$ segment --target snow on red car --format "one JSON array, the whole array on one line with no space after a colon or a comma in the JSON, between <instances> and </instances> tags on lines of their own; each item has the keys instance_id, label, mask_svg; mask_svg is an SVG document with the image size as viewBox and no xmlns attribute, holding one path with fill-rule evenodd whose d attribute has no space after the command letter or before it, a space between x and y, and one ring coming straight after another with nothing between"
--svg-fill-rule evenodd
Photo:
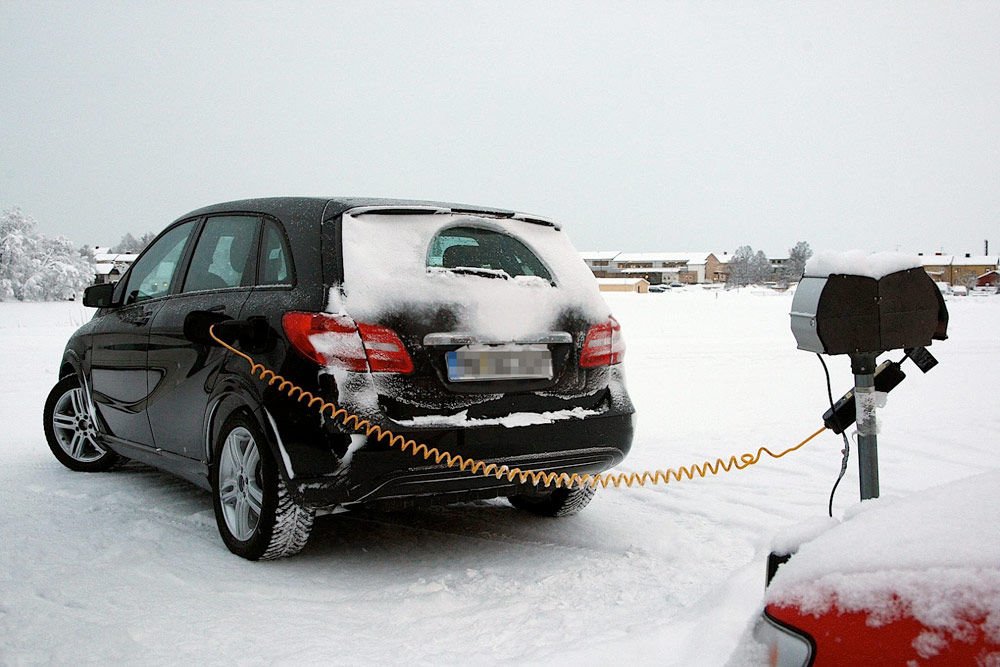
<instances>
[{"instance_id":1,"label":"snow on red car","mask_svg":"<svg viewBox=\"0 0 1000 667\"><path fill-rule=\"evenodd\" d=\"M788 561L780 565L768 585L763 620L757 625L756 638L767 646L771 665L1000 665L1000 472L989 472L932 489L907 499L882 498L865 502L855 507L842 522L830 520L797 527L776 538L774 555L795 553Z\"/></svg>"}]
</instances>

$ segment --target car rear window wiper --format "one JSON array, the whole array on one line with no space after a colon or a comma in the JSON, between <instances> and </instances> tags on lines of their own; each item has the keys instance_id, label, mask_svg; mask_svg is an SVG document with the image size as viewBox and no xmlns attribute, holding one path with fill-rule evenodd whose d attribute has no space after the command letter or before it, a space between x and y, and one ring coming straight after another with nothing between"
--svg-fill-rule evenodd
<instances>
[{"instance_id":1,"label":"car rear window wiper","mask_svg":"<svg viewBox=\"0 0 1000 667\"><path fill-rule=\"evenodd\" d=\"M472 275L481 277L502 279L507 280L511 280L511 275L507 272L501 269L492 269L481 267L474 267L459 266L455 267L429 267L429 269L436 271L445 271L458 274L467 275Z\"/></svg>"}]
</instances>

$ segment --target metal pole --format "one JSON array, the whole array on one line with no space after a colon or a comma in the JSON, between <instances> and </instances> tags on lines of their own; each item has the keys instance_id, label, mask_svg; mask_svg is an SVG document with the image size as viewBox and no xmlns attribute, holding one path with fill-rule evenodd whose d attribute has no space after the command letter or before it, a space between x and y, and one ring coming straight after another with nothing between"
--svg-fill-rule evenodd
<instances>
[{"instance_id":1,"label":"metal pole","mask_svg":"<svg viewBox=\"0 0 1000 667\"><path fill-rule=\"evenodd\" d=\"M860 483L860 495L862 500L879 497L879 488L875 386L874 375L876 364L876 354L856 354L851 356L853 373L855 377L855 398L858 440L858 452Z\"/></svg>"}]
</instances>

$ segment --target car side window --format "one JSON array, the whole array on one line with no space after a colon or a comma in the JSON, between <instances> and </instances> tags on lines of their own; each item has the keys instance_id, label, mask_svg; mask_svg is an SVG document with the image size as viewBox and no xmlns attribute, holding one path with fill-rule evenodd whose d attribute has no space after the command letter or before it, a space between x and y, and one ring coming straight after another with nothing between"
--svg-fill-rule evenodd
<instances>
[{"instance_id":1,"label":"car side window","mask_svg":"<svg viewBox=\"0 0 1000 667\"><path fill-rule=\"evenodd\" d=\"M291 259L283 232L277 223L271 220L265 220L258 269L258 285L286 285L292 283L291 268Z\"/></svg>"},{"instance_id":2,"label":"car side window","mask_svg":"<svg viewBox=\"0 0 1000 667\"><path fill-rule=\"evenodd\" d=\"M189 237L194 230L196 221L189 221L174 227L157 240L133 265L129 273L128 283L125 292L124 304L127 305L166 295L170 290L171 284Z\"/></svg>"},{"instance_id":3,"label":"car side window","mask_svg":"<svg viewBox=\"0 0 1000 667\"><path fill-rule=\"evenodd\" d=\"M250 284L252 269L251 257L260 219L256 216L228 215L208 218L197 242L182 291L186 292L232 288Z\"/></svg>"}]
</instances>

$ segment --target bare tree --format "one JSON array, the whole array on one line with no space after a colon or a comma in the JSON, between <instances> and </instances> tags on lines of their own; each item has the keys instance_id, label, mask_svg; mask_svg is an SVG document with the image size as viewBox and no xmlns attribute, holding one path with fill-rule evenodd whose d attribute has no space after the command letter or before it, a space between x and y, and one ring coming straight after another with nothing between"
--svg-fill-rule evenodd
<instances>
[{"instance_id":1,"label":"bare tree","mask_svg":"<svg viewBox=\"0 0 1000 667\"><path fill-rule=\"evenodd\" d=\"M749 261L749 281L753 284L761 284L771 279L772 275L772 269L770 261L763 251L758 250Z\"/></svg>"},{"instance_id":2,"label":"bare tree","mask_svg":"<svg viewBox=\"0 0 1000 667\"><path fill-rule=\"evenodd\" d=\"M808 242L798 241L794 247L789 250L789 258L786 279L793 281L798 281L804 274L805 266L813 252Z\"/></svg>"},{"instance_id":3,"label":"bare tree","mask_svg":"<svg viewBox=\"0 0 1000 667\"><path fill-rule=\"evenodd\" d=\"M729 274L726 285L738 287L744 286L750 284L750 262L753 257L753 248L747 244L736 249L729 261Z\"/></svg>"},{"instance_id":4,"label":"bare tree","mask_svg":"<svg viewBox=\"0 0 1000 667\"><path fill-rule=\"evenodd\" d=\"M136 252L140 252L146 248L156 237L156 234L152 232L146 232L140 236L137 240L139 248Z\"/></svg>"},{"instance_id":5,"label":"bare tree","mask_svg":"<svg viewBox=\"0 0 1000 667\"><path fill-rule=\"evenodd\" d=\"M126 233L117 244L110 248L110 253L134 253L140 251L139 242L131 233Z\"/></svg>"}]
</instances>

